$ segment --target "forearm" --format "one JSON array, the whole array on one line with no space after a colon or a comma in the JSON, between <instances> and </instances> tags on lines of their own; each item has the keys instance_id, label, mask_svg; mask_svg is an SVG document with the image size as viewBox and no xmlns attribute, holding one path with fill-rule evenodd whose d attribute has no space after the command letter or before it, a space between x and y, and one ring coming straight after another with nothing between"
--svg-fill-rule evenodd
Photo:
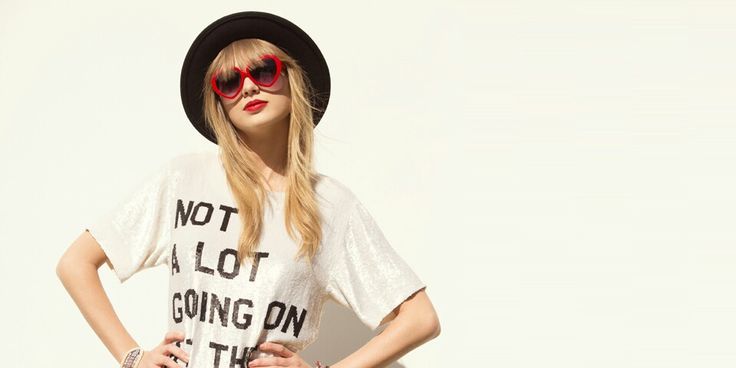
<instances>
[{"instance_id":1,"label":"forearm","mask_svg":"<svg viewBox=\"0 0 736 368\"><path fill-rule=\"evenodd\" d=\"M121 361L126 351L136 346L136 342L125 329L114 310L100 280L97 268L92 264L67 260L59 263L56 272L63 285L75 303L90 326L117 361Z\"/></svg>"},{"instance_id":2,"label":"forearm","mask_svg":"<svg viewBox=\"0 0 736 368\"><path fill-rule=\"evenodd\" d=\"M330 368L346 368L365 367L378 368L385 367L394 362L407 353L438 335L438 324L430 321L434 321L435 314L400 313L382 332L374 337L359 349L344 359L334 364L330 364Z\"/></svg>"}]
</instances>

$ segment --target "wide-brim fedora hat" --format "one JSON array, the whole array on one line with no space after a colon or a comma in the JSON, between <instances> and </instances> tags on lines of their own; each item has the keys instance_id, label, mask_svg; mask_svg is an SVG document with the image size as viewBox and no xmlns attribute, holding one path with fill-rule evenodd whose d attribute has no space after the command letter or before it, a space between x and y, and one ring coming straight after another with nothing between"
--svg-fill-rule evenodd
<instances>
[{"instance_id":1,"label":"wide-brim fedora hat","mask_svg":"<svg viewBox=\"0 0 736 368\"><path fill-rule=\"evenodd\" d=\"M315 128L323 116L329 101L331 83L328 65L322 53L316 44L306 32L290 21L274 14L257 11L245 11L228 15L216 20L201 31L188 50L182 66L180 84L181 98L186 115L198 132L213 143L218 144L215 135L208 127L204 118L202 89L207 69L220 51L234 41L247 38L258 38L269 42L280 48L297 61L304 71L314 91L311 102L314 106L313 117Z\"/></svg>"}]
</instances>

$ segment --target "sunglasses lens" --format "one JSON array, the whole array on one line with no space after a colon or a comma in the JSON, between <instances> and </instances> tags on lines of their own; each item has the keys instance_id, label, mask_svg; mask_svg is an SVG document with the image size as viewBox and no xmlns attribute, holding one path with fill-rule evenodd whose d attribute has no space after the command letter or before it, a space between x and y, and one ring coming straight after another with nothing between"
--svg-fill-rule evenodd
<instances>
[{"instance_id":1,"label":"sunglasses lens","mask_svg":"<svg viewBox=\"0 0 736 368\"><path fill-rule=\"evenodd\" d=\"M254 80L257 84L266 85L271 85L275 80L277 76L276 71L277 70L276 63L273 59L269 58L264 58L261 65L249 70L250 73Z\"/></svg>"},{"instance_id":2,"label":"sunglasses lens","mask_svg":"<svg viewBox=\"0 0 736 368\"><path fill-rule=\"evenodd\" d=\"M220 73L217 78L216 82L217 84L217 88L224 94L228 96L234 95L237 91L240 85L240 73L235 69L229 71Z\"/></svg>"}]
</instances>

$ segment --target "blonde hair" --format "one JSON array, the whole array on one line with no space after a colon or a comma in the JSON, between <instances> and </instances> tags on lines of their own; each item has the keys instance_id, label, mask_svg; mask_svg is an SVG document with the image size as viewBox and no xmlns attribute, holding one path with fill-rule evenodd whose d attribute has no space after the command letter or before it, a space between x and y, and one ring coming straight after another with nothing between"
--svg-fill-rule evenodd
<instances>
[{"instance_id":1,"label":"blonde hair","mask_svg":"<svg viewBox=\"0 0 736 368\"><path fill-rule=\"evenodd\" d=\"M235 199L239 216L243 224L242 233L239 239L237 257L239 264L245 259L252 260L261 237L264 203L268 197L268 192L262 182L262 175L254 169L253 162L246 153L246 148L235 127L230 121L210 83L213 74L218 70L229 70L235 66L242 68L261 65L260 56L264 54L275 54L281 61L290 87L291 107L287 148L285 210L285 224L289 236L296 241L300 241L300 248L295 259L305 255L310 263L321 240L321 219L314 188L319 174L313 169L313 112L315 108L312 102L314 95L313 88L297 61L273 44L261 39L242 39L231 43L220 52L207 69L202 89L204 114L207 125L215 134L229 185ZM299 240L294 232L293 227L298 230Z\"/></svg>"}]
</instances>

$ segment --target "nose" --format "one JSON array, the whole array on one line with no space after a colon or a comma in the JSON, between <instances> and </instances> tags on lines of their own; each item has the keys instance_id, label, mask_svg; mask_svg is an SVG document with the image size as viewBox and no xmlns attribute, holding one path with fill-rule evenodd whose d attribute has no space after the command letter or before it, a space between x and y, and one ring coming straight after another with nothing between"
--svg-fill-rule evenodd
<instances>
[{"instance_id":1,"label":"nose","mask_svg":"<svg viewBox=\"0 0 736 368\"><path fill-rule=\"evenodd\" d=\"M244 98L257 92L259 87L248 77L246 77L243 82L243 87L241 93Z\"/></svg>"}]
</instances>

